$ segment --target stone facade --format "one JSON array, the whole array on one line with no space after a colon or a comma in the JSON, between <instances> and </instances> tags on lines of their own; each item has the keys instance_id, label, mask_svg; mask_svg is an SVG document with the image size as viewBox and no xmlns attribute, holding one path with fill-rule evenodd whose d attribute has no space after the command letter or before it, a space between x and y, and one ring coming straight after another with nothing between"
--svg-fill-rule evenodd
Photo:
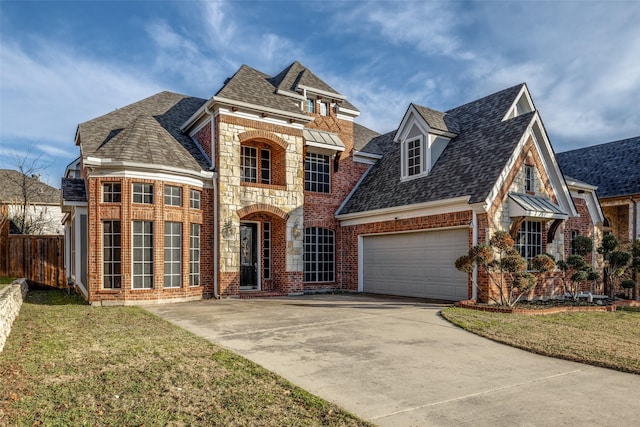
<instances>
[{"instance_id":1,"label":"stone facade","mask_svg":"<svg viewBox=\"0 0 640 427\"><path fill-rule=\"evenodd\" d=\"M0 352L2 352L7 339L11 331L12 326L15 319L18 315L23 301L27 294L28 290L28 285L26 279L20 279L9 286L8 286L0 290Z\"/></svg>"}]
</instances>

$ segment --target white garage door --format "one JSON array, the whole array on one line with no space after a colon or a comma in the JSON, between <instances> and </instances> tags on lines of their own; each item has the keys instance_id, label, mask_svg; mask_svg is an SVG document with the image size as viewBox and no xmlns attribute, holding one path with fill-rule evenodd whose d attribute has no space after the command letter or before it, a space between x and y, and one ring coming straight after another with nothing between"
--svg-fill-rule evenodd
<instances>
[{"instance_id":1,"label":"white garage door","mask_svg":"<svg viewBox=\"0 0 640 427\"><path fill-rule=\"evenodd\" d=\"M449 300L463 300L468 298L467 282L468 276L455 268L455 260L468 252L468 229L454 229L456 230L433 231L377 235L363 237L363 292Z\"/></svg>"}]
</instances>

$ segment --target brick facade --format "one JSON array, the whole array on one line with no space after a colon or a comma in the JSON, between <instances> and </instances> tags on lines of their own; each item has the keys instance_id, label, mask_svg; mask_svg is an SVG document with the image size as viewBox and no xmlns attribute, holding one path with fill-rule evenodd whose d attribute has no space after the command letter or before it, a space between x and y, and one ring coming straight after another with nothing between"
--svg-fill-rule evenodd
<instances>
[{"instance_id":1,"label":"brick facade","mask_svg":"<svg viewBox=\"0 0 640 427\"><path fill-rule=\"evenodd\" d=\"M208 212L212 210L212 189L171 181L118 177L98 177L88 178L88 281L87 288L90 302L116 303L173 300L200 299L213 293L210 284L213 277L212 231L205 221L209 216ZM132 222L137 220L151 221L153 225L153 285L151 289L132 289L133 262L133 249ZM105 288L103 280L103 221L120 221L121 227L121 288ZM167 221L182 223L182 243L181 258L182 282L180 288L164 288L164 225ZM190 224L201 224L201 259L200 264L201 286L190 286ZM147 204L132 202L132 187L134 183L153 185L153 203ZM121 190L121 202L103 203L102 191L104 183L119 183ZM167 185L182 188L182 206L165 206L164 190ZM198 190L201 195L201 209L190 209L190 190Z\"/></svg>"}]
</instances>

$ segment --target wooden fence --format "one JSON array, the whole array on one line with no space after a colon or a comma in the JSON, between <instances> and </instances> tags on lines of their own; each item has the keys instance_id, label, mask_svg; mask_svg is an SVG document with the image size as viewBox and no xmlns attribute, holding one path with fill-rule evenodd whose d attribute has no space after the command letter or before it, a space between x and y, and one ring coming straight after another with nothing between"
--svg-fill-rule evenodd
<instances>
[{"instance_id":1,"label":"wooden fence","mask_svg":"<svg viewBox=\"0 0 640 427\"><path fill-rule=\"evenodd\" d=\"M5 276L21 278L25 278L30 282L38 285L62 288L67 288L64 266L64 237L60 235L50 235L46 236L34 235L8 235L8 227L0 222L0 276Z\"/></svg>"}]
</instances>

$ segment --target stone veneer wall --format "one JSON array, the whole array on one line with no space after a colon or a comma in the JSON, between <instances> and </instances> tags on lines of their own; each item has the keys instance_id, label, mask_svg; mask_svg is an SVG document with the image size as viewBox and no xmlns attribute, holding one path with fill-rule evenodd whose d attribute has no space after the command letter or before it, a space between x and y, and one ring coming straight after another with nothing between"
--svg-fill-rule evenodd
<instances>
[{"instance_id":1,"label":"stone veneer wall","mask_svg":"<svg viewBox=\"0 0 640 427\"><path fill-rule=\"evenodd\" d=\"M241 209L256 205L270 206L275 207L289 215L286 224L286 250L285 265L288 281L293 280L297 282L301 280L303 268L303 243L301 238L293 238L292 231L294 225L303 226L304 184L304 159L303 155L304 143L301 130L283 126L260 123L249 119L227 116L218 116L216 120L216 162L219 175L219 207L220 235L219 258L220 268L220 295L237 295L239 291L240 249L240 223L242 219L238 214ZM259 141L284 141L287 147L284 153L285 185L274 185L241 183L241 142L239 136L248 132L259 134ZM301 287L301 283L288 283L291 292ZM272 159L274 163L278 160Z\"/></svg>"},{"instance_id":2,"label":"stone veneer wall","mask_svg":"<svg viewBox=\"0 0 640 427\"><path fill-rule=\"evenodd\" d=\"M0 352L2 351L9 335L10 334L13 323L19 312L24 299L28 291L28 285L25 279L19 279L11 285L6 287L0 291Z\"/></svg>"}]
</instances>

